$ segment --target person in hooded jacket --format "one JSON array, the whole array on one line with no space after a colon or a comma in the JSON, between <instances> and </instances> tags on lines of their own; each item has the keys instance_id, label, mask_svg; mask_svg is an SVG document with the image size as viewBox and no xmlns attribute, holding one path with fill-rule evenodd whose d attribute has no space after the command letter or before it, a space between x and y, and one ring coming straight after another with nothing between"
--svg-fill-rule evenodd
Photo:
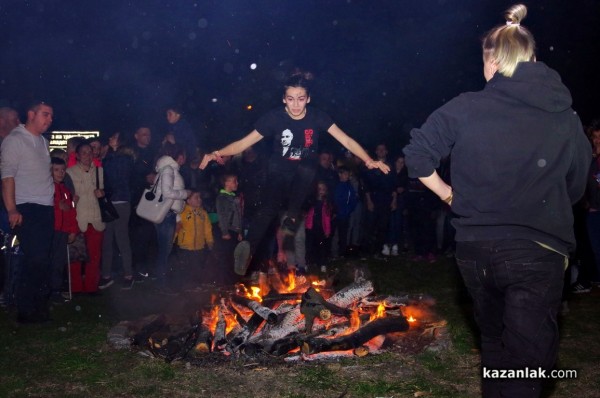
<instances>
[{"instance_id":1,"label":"person in hooded jacket","mask_svg":"<svg viewBox=\"0 0 600 398\"><path fill-rule=\"evenodd\" d=\"M179 168L186 162L186 155L184 147L180 145L166 142L161 148L155 169L157 174L154 184L158 184L156 194L157 196L161 196L165 199L174 199L171 208L162 222L155 225L156 229L158 247L155 272L161 289L166 293L170 293L171 289L167 284L168 263L168 259L172 249L176 230L176 218L177 214L181 213L184 207L186 198L190 195L190 191L185 189L183 177L179 174Z\"/></svg>"},{"instance_id":2,"label":"person in hooded jacket","mask_svg":"<svg viewBox=\"0 0 600 398\"><path fill-rule=\"evenodd\" d=\"M583 196L591 155L591 148L578 117L571 107L571 95L556 72L541 62L536 62L534 37L521 23L527 12L526 6L518 4L506 11L506 23L491 30L483 39L483 70L487 84L482 91L465 93L453 99L430 115L422 127L411 131L411 142L404 149L409 175L418 178L441 199L450 205L456 217L453 221L456 231L456 260L465 283L473 299L475 315L481 334L482 389L484 397L539 397L543 378L489 379L504 369L530 369L550 371L557 359L558 341L557 314L560 307L564 272L568 254L575 244L571 206ZM445 183L435 171L442 159L451 154L451 186Z\"/></svg>"}]
</instances>

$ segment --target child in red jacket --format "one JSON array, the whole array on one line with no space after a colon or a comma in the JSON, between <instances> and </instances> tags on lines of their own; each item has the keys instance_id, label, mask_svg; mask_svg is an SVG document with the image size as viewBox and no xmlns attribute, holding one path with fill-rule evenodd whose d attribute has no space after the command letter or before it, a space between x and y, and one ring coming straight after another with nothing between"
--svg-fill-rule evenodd
<instances>
[{"instance_id":1,"label":"child in red jacket","mask_svg":"<svg viewBox=\"0 0 600 398\"><path fill-rule=\"evenodd\" d=\"M76 218L76 212L71 191L65 185L64 180L66 173L66 162L60 158L53 157L51 160L51 169L55 187L54 200L54 211L55 217L51 259L52 263L50 282L51 301L55 303L60 303L65 301L61 294L63 282L68 260L67 253L67 244L72 243L79 230Z\"/></svg>"}]
</instances>

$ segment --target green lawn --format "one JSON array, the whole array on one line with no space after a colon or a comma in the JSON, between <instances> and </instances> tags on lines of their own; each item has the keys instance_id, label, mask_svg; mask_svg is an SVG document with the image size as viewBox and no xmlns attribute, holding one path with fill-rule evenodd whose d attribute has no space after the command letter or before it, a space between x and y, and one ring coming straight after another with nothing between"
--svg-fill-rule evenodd
<instances>
[{"instance_id":1,"label":"green lawn","mask_svg":"<svg viewBox=\"0 0 600 398\"><path fill-rule=\"evenodd\" d=\"M115 350L106 344L107 331L119 321L148 314L186 309L190 306L187 297L166 298L157 294L149 282L137 285L130 291L119 291L115 285L99 297L77 297L70 303L54 307L52 312L53 322L42 325L18 325L13 320L14 314L0 313L0 397L307 397L478 397L479 380L477 339L470 311L470 305L452 260L442 259L433 264L417 264L398 257L385 260L370 259L356 262L367 264L378 294L427 293L436 298L435 312L447 321L452 343L450 348L440 351L425 350L419 353L401 353L393 351L361 358L352 358L333 363L301 363L287 364L275 360L269 364L233 359L216 362L212 365L192 366L183 362L168 364L156 359L143 357L135 350ZM562 341L558 367L562 369L577 369L579 373L577 380L561 380L548 387L545 397L598 397L600 389L600 346L598 330L600 324L599 289L589 294L575 296L569 304L571 312L561 320ZM345 262L338 262L340 287L349 281L352 265Z\"/></svg>"}]
</instances>

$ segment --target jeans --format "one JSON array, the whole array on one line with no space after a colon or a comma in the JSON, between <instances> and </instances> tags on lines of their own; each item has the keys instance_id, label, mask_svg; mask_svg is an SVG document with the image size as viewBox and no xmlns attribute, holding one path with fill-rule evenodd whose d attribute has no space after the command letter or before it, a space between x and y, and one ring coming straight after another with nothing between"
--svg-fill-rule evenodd
<instances>
[{"instance_id":1,"label":"jeans","mask_svg":"<svg viewBox=\"0 0 600 398\"><path fill-rule=\"evenodd\" d=\"M67 251L68 233L59 231L54 231L52 246L52 267L50 279L50 289L52 294L59 294L62 290L64 278L68 265L68 256Z\"/></svg>"},{"instance_id":2,"label":"jeans","mask_svg":"<svg viewBox=\"0 0 600 398\"><path fill-rule=\"evenodd\" d=\"M557 357L558 341L557 315L561 301L565 260L563 255L544 248L530 240L502 240L500 241L458 242L456 256L458 266L474 303L475 318L480 329L482 366L488 369L510 369L541 368L549 370L554 366ZM538 397L541 391L542 379L506 379L498 380L484 379L482 385L483 397Z\"/></svg>"},{"instance_id":3,"label":"jeans","mask_svg":"<svg viewBox=\"0 0 600 398\"><path fill-rule=\"evenodd\" d=\"M589 279L596 281L600 281L600 210L595 212L588 212L586 219L586 225L590 243L594 256L595 263L595 267L594 272L589 275Z\"/></svg>"},{"instance_id":4,"label":"jeans","mask_svg":"<svg viewBox=\"0 0 600 398\"><path fill-rule=\"evenodd\" d=\"M113 204L119 215L119 218L106 224L102 249L102 276L106 278L111 277L111 273L113 264L113 249L115 242L121 256L124 277L132 277L132 253L129 235L129 221L131 210L131 205L127 202Z\"/></svg>"},{"instance_id":5,"label":"jeans","mask_svg":"<svg viewBox=\"0 0 600 398\"><path fill-rule=\"evenodd\" d=\"M176 214L170 210L160 224L155 224L158 248L156 262L155 272L161 286L166 286L166 278L169 268L168 262L169 256L172 250L176 226Z\"/></svg>"},{"instance_id":6,"label":"jeans","mask_svg":"<svg viewBox=\"0 0 600 398\"><path fill-rule=\"evenodd\" d=\"M251 256L255 253L260 243L265 236L271 224L277 217L283 205L287 202L287 215L298 220L301 215L301 208L305 199L311 190L316 170L316 162L311 158L299 162L289 161L273 162L270 166L268 177L261 204L250 223L250 227L246 239L250 243Z\"/></svg>"},{"instance_id":7,"label":"jeans","mask_svg":"<svg viewBox=\"0 0 600 398\"><path fill-rule=\"evenodd\" d=\"M16 230L16 234L20 243L20 248L23 254L20 264L19 277L16 283L16 304L19 315L28 318L34 318L38 316L47 316L48 309L47 302L49 291L51 268L51 250L54 222L54 207L28 203L17 205L18 211L22 214L23 222Z\"/></svg>"},{"instance_id":8,"label":"jeans","mask_svg":"<svg viewBox=\"0 0 600 398\"><path fill-rule=\"evenodd\" d=\"M306 240L305 221L303 217L293 238L294 242L294 249L290 250L284 249L288 266L289 265L295 265L299 268L306 270L307 267L306 262Z\"/></svg>"}]
</instances>

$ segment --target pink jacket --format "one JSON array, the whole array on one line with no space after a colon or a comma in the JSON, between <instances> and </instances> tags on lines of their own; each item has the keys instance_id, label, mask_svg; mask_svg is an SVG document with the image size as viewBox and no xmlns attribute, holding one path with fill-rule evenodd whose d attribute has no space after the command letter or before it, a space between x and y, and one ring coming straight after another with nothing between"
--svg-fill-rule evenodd
<instances>
[{"instance_id":1,"label":"pink jacket","mask_svg":"<svg viewBox=\"0 0 600 398\"><path fill-rule=\"evenodd\" d=\"M328 203L324 201L322 207L322 219L323 231L326 236L331 236L331 228L332 208ZM305 221L305 228L309 230L313 229L314 210L314 206L309 209L307 213Z\"/></svg>"}]
</instances>

